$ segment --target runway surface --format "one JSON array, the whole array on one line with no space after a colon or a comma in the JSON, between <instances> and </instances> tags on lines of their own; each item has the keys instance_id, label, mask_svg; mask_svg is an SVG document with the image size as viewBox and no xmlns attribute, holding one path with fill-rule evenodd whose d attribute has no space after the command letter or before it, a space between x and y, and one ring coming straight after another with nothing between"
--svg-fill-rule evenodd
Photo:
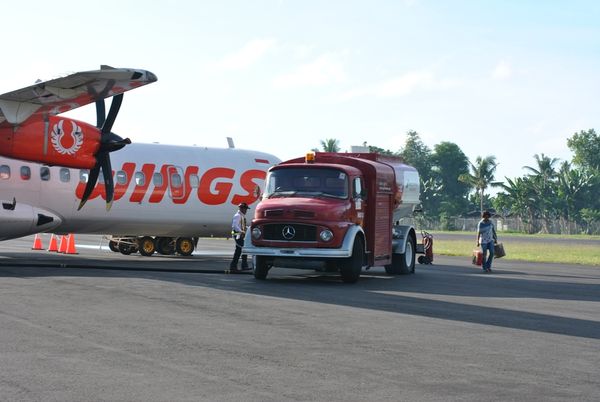
<instances>
[{"instance_id":1,"label":"runway surface","mask_svg":"<svg viewBox=\"0 0 600 402\"><path fill-rule=\"evenodd\" d=\"M284 400L347 401L470 401L525 400L532 401L597 400L600 390L600 267L520 263L498 260L491 275L483 274L465 259L437 257L433 266L418 266L416 275L389 277L379 267L366 272L356 285L343 284L337 276L325 276L308 271L274 269L267 281L256 281L252 275L223 275L234 247L231 240L201 239L199 252L190 258L128 255L109 252L98 236L77 236L77 255L58 255L44 251L31 251L32 237L0 243L0 393L3 401L199 401L280 401Z\"/></svg>"}]
</instances>

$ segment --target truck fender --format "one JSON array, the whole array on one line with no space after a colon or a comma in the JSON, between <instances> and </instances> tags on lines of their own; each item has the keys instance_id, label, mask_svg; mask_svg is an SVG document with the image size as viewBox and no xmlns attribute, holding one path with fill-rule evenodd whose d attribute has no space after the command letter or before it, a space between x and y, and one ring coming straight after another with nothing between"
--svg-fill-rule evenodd
<instances>
[{"instance_id":1,"label":"truck fender","mask_svg":"<svg viewBox=\"0 0 600 402\"><path fill-rule=\"evenodd\" d=\"M409 237L412 237L415 245L417 244L416 239L416 235L415 231L413 227L409 225L394 225L392 229L393 236L392 237L392 252L395 254L404 254L406 247L407 242Z\"/></svg>"},{"instance_id":2,"label":"truck fender","mask_svg":"<svg viewBox=\"0 0 600 402\"><path fill-rule=\"evenodd\" d=\"M342 249L347 250L353 250L354 241L358 235L363 238L363 243L366 247L366 243L364 240L366 237L363 230L361 226L357 225L349 226L348 231L347 231L342 245Z\"/></svg>"}]
</instances>

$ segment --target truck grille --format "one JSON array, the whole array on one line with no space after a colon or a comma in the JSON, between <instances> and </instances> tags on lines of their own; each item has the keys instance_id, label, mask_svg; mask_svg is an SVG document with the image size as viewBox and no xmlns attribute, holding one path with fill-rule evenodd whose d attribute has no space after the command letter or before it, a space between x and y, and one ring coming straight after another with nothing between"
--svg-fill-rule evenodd
<instances>
[{"instance_id":1,"label":"truck grille","mask_svg":"<svg viewBox=\"0 0 600 402\"><path fill-rule=\"evenodd\" d=\"M292 224L268 224L263 226L264 234L264 239L267 240L284 241L297 242L301 241L316 242L316 227L312 225Z\"/></svg>"}]
</instances>

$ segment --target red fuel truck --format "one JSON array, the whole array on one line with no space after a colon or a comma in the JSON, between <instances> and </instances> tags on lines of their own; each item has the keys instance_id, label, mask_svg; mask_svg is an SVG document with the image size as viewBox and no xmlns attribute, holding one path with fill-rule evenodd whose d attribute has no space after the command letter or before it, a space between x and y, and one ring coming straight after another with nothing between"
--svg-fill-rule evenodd
<instances>
[{"instance_id":1,"label":"red fuel truck","mask_svg":"<svg viewBox=\"0 0 600 402\"><path fill-rule=\"evenodd\" d=\"M384 156L374 153L322 153L318 152L280 163L269 170L262 200L257 206L252 223L245 240L244 252L254 257L254 274L257 279L265 279L271 267L296 268L326 271L339 271L344 282L357 282L363 268L383 266L389 275L414 273L416 252L423 252L423 244L417 244L416 230L411 225L398 225L399 218L412 214L413 210L419 203L419 177L416 169L403 163L401 159Z\"/></svg>"}]
</instances>

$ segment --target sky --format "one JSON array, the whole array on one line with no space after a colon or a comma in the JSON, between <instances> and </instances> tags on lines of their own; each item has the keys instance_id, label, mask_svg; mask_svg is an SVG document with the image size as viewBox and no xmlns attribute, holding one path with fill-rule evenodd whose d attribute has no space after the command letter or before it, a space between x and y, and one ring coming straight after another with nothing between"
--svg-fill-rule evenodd
<instances>
[{"instance_id":1,"label":"sky","mask_svg":"<svg viewBox=\"0 0 600 402\"><path fill-rule=\"evenodd\" d=\"M523 176L525 165L535 166L535 153L571 161L567 139L580 130L600 129L600 1L489 0L301 1L271 0L246 1L106 0L99 2L33 0L16 2L2 8L2 62L0 66L0 94L33 84L37 79L48 80L76 72L98 69L101 64L150 70L159 77L157 82L127 93L113 131L135 142L224 147L231 136L237 148L263 150L284 160L302 155L328 138L337 138L343 151L365 143L394 151L402 149L408 130L415 130L430 149L444 141L456 143L473 163L477 156L494 155L499 163L495 178ZM95 107L89 104L66 115L95 124Z\"/></svg>"}]
</instances>

